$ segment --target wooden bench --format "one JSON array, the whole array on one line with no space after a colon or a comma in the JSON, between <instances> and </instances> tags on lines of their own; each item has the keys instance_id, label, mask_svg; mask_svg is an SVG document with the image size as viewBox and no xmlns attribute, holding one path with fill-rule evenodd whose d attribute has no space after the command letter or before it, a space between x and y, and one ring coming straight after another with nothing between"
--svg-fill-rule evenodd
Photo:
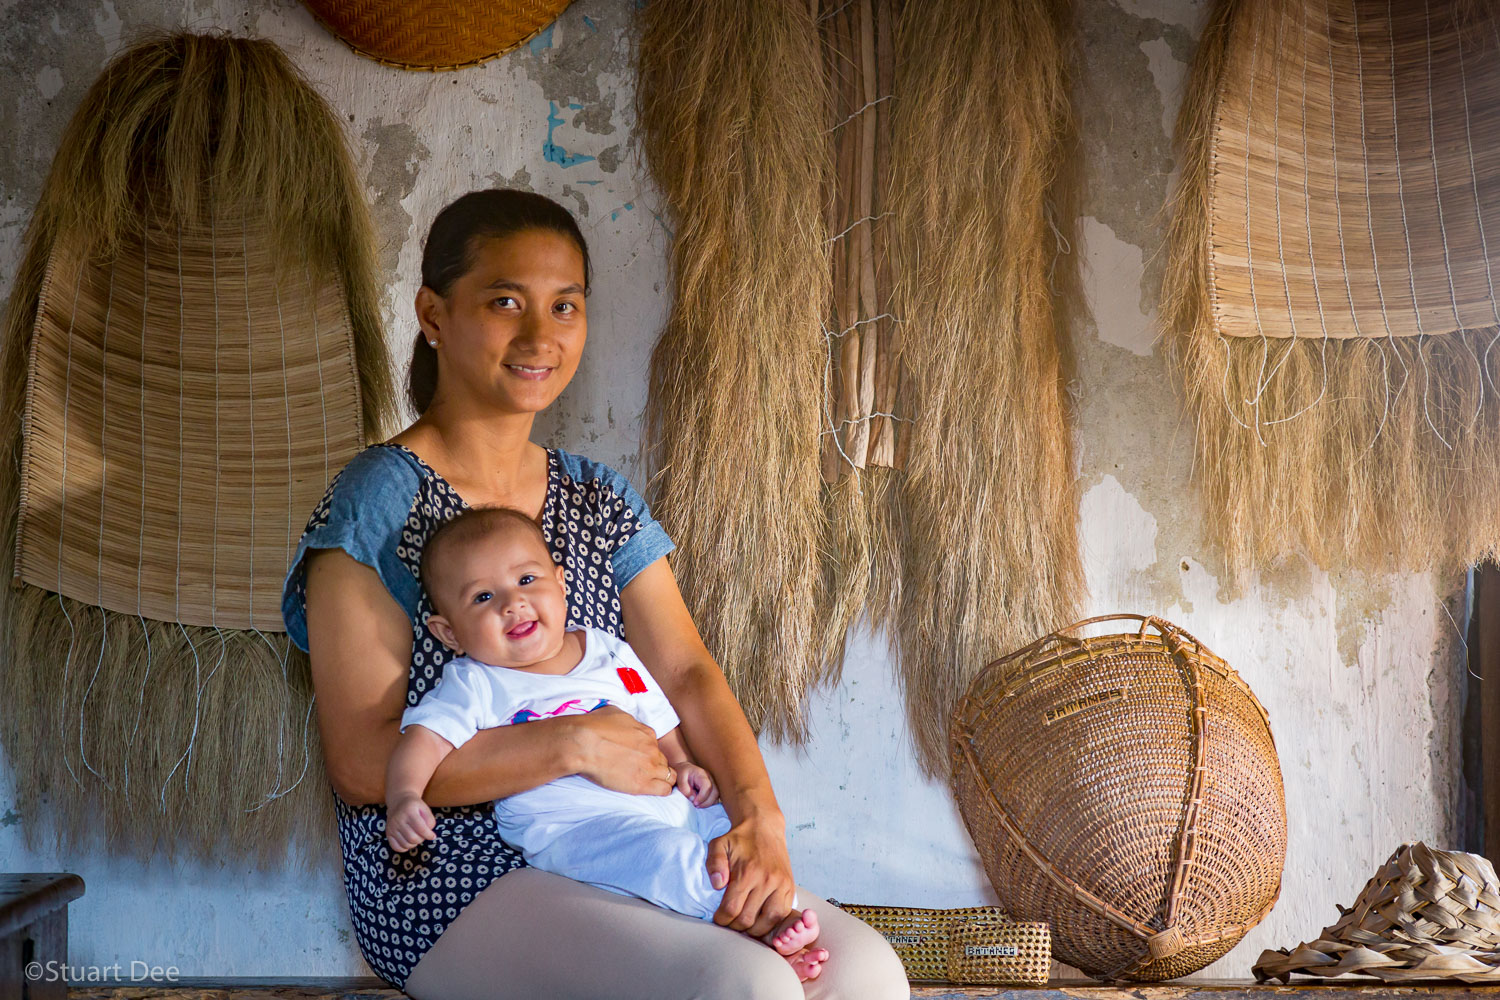
<instances>
[{"instance_id":1,"label":"wooden bench","mask_svg":"<svg viewBox=\"0 0 1500 1000\"><path fill-rule=\"evenodd\" d=\"M61 971L67 960L67 904L84 893L84 882L78 875L65 873L0 873L0 998L19 1000L64 1000L68 993Z\"/></svg>"}]
</instances>

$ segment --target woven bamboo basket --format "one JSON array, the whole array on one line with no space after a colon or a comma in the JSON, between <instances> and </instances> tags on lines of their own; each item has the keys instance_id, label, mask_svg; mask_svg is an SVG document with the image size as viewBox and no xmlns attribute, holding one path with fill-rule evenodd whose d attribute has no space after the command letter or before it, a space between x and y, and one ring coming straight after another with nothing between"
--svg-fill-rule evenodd
<instances>
[{"instance_id":1,"label":"woven bamboo basket","mask_svg":"<svg viewBox=\"0 0 1500 1000\"><path fill-rule=\"evenodd\" d=\"M550 25L572 0L507 0L501 3L463 3L452 0L423 0L417 4L406 0L303 0L312 14L324 27L359 54L388 66L414 70L452 70L477 65L520 46Z\"/></svg>"},{"instance_id":2,"label":"woven bamboo basket","mask_svg":"<svg viewBox=\"0 0 1500 1000\"><path fill-rule=\"evenodd\" d=\"M1188 633L1155 617L1116 615L1079 622L990 664L978 675L956 710L950 735L954 793L1003 909L1018 921L1048 921L1057 958L1101 979L1155 981L1189 975L1223 955L1269 912L1279 893L1286 843L1285 805L1279 764L1265 710L1233 670ZM1069 634L1095 622L1138 621L1138 631L1089 638Z\"/></svg>"},{"instance_id":3,"label":"woven bamboo basket","mask_svg":"<svg viewBox=\"0 0 1500 1000\"><path fill-rule=\"evenodd\" d=\"M886 938L902 961L909 980L983 985L1042 984L1048 980L1051 956L1048 925L1041 922L1016 922L997 906L939 909L851 904L829 901L873 927Z\"/></svg>"}]
</instances>

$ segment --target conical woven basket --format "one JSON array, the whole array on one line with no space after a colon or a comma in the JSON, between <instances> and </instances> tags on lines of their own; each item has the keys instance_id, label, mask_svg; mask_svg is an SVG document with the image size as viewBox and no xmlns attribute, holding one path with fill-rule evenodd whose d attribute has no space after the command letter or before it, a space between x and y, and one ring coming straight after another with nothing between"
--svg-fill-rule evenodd
<instances>
[{"instance_id":1,"label":"conical woven basket","mask_svg":"<svg viewBox=\"0 0 1500 1000\"><path fill-rule=\"evenodd\" d=\"M316 19L355 52L386 65L413 70L452 70L476 65L515 49L550 25L572 0L509 0L487 3L458 2L443 0L303 0Z\"/></svg>"},{"instance_id":2,"label":"conical woven basket","mask_svg":"<svg viewBox=\"0 0 1500 1000\"><path fill-rule=\"evenodd\" d=\"M1351 908L1340 907L1341 919L1321 932L1318 939L1298 945L1294 950L1265 950L1252 970L1259 981L1275 978L1289 983L1294 973L1319 978L1367 976L1388 982L1447 979L1470 983L1500 983L1500 883L1489 860L1471 853L1434 851L1421 842L1402 845L1367 884Z\"/></svg>"},{"instance_id":3,"label":"conical woven basket","mask_svg":"<svg viewBox=\"0 0 1500 1000\"><path fill-rule=\"evenodd\" d=\"M1049 922L1054 956L1097 978L1153 981L1186 976L1220 957L1269 912L1279 893L1286 843L1286 816L1279 763L1264 708L1233 670L1188 633L1155 617L1120 615L1081 621L991 664L975 679L954 715L951 737L954 792L1002 908L1016 920ZM1118 620L1139 622L1139 631L1091 638L1070 635L1085 625Z\"/></svg>"}]
</instances>

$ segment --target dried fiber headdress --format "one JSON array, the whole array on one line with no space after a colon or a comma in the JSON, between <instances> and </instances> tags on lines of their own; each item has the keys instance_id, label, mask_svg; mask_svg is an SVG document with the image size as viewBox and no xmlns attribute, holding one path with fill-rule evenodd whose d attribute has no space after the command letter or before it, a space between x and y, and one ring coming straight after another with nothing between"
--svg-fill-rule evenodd
<instances>
[{"instance_id":1,"label":"dried fiber headdress","mask_svg":"<svg viewBox=\"0 0 1500 1000\"><path fill-rule=\"evenodd\" d=\"M280 633L280 588L303 521L337 469L390 422L393 396L376 301L370 222L338 119L274 44L263 41L181 33L141 43L113 59L90 90L66 130L32 221L5 328L4 472L0 492L11 586L4 589L0 722L30 838L43 814L56 819L60 836L79 843L101 833L111 848L149 854L180 845L208 856L228 849L278 859L295 831L326 842L328 798L315 745L306 659Z\"/></svg>"},{"instance_id":2,"label":"dried fiber headdress","mask_svg":"<svg viewBox=\"0 0 1500 1000\"><path fill-rule=\"evenodd\" d=\"M1210 527L1237 573L1301 550L1325 567L1351 563L1386 568L1454 568L1493 554L1500 540L1500 390L1500 353L1493 351L1500 326L1500 7L1471 0L1325 0L1220 0L1204 34L1176 131L1184 155L1163 312L1198 427L1198 458L1208 499Z\"/></svg>"},{"instance_id":3,"label":"dried fiber headdress","mask_svg":"<svg viewBox=\"0 0 1500 1000\"><path fill-rule=\"evenodd\" d=\"M1069 5L1031 0L996 3L815 0L718 5L658 0L647 7L640 51L640 121L651 166L675 216L673 311L653 353L647 439L656 476L654 509L680 546L673 562L694 617L755 725L778 737L803 738L801 703L812 685L838 675L847 629L863 616L891 629L918 751L932 773L944 771L947 719L969 676L998 655L1074 618L1083 586L1076 539L1077 503L1063 385L1063 299L1076 284L1075 263L1058 254L1073 214L1066 164L1073 134L1067 82ZM964 135L967 160L959 170L949 159L951 134Z\"/></svg>"}]
</instances>

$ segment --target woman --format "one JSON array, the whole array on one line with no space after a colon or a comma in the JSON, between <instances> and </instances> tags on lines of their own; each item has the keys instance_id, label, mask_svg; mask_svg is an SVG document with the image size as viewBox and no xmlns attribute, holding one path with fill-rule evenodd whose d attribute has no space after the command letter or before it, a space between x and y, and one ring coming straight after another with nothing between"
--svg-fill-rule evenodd
<instances>
[{"instance_id":1,"label":"woman","mask_svg":"<svg viewBox=\"0 0 1500 1000\"><path fill-rule=\"evenodd\" d=\"M780 812L752 731L691 621L665 557L673 545L634 489L609 467L528 441L535 414L555 401L576 370L584 347L590 267L585 239L567 210L538 194L491 190L469 193L438 214L424 249L410 392L421 418L389 442L366 449L339 474L314 512L287 577L282 608L291 637L310 652L324 757L334 790L351 912L361 950L372 968L419 1000L514 997L900 998L909 994L899 961L874 931L793 885ZM669 794L672 774L650 728L613 709L482 731L441 763L425 793L437 817L437 839L393 858L385 839L383 780L402 712L436 682L450 653L425 626L431 607L415 578L423 540L434 527L465 506L498 505L535 512L553 556L569 575L569 619L626 637L667 693L696 757L715 776L734 827L709 848L710 877L728 884L716 926L525 866L496 833L489 802L573 773L629 794ZM824 920L820 942L833 956L820 977L803 985L777 953L736 930L762 936L791 908L794 892Z\"/></svg>"}]
</instances>

